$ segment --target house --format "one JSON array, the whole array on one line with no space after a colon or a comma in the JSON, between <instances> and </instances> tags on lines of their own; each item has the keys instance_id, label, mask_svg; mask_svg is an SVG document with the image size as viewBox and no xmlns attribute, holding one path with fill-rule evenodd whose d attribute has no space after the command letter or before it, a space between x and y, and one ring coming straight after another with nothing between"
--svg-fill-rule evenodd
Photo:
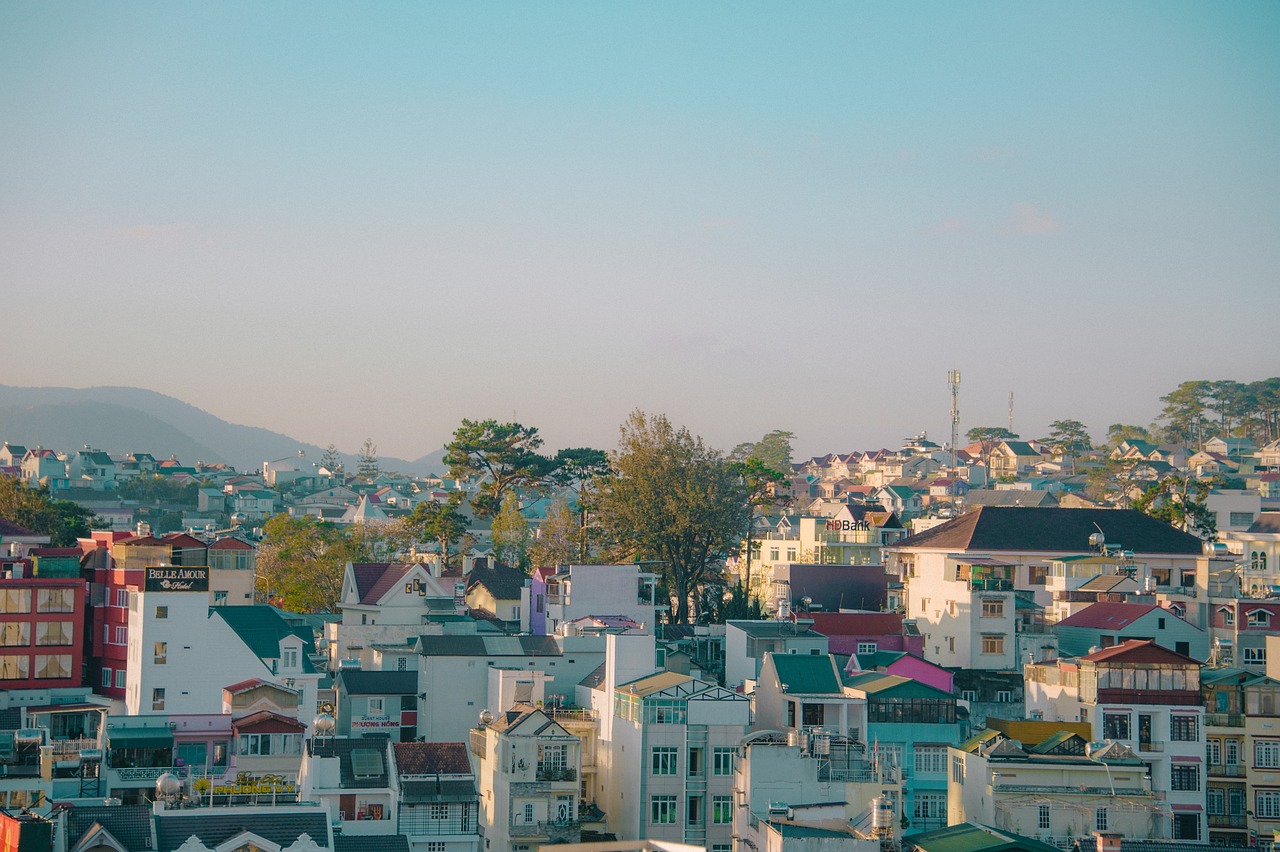
<instances>
[{"instance_id":1,"label":"house","mask_svg":"<svg viewBox=\"0 0 1280 852\"><path fill-rule=\"evenodd\" d=\"M390 743L385 736L371 735L364 737L317 736L307 741L299 774L299 785L303 800L319 802L343 835L356 834L395 835L395 813L397 801L392 789Z\"/></svg>"},{"instance_id":2,"label":"house","mask_svg":"<svg viewBox=\"0 0 1280 852\"><path fill-rule=\"evenodd\" d=\"M888 608L888 587L891 579L878 561L874 564L844 565L829 565L805 563L785 563L774 566L772 584L764 590L765 610L786 618L786 611L807 613L824 611L835 612L846 610L879 611Z\"/></svg>"},{"instance_id":3,"label":"house","mask_svg":"<svg viewBox=\"0 0 1280 852\"><path fill-rule=\"evenodd\" d=\"M305 804L283 807L236 806L211 808L189 808L175 809L158 802L154 812L156 849L165 852L180 849L184 852L214 852L218 850L260 850L266 852L334 852L335 840L328 813L323 806ZM386 846L387 852L395 852L395 846Z\"/></svg>"},{"instance_id":4,"label":"house","mask_svg":"<svg viewBox=\"0 0 1280 852\"><path fill-rule=\"evenodd\" d=\"M1231 845L1247 845L1250 829L1268 837L1280 827L1280 812L1270 806L1273 801L1280 800L1280 793L1271 789L1273 766L1270 754L1280 748L1280 736L1275 732L1273 718L1276 713L1279 682L1253 671L1230 666L1201 669L1201 690L1205 709L1206 743L1206 803L1210 841Z\"/></svg>"},{"instance_id":5,"label":"house","mask_svg":"<svg viewBox=\"0 0 1280 852\"><path fill-rule=\"evenodd\" d=\"M815 612L800 614L792 612L792 621L803 618L813 621L814 630L828 637L828 648L831 653L843 655L874 653L879 650L911 652L920 655L923 649L923 640L913 622L905 618L901 613L879 612Z\"/></svg>"},{"instance_id":6,"label":"house","mask_svg":"<svg viewBox=\"0 0 1280 852\"><path fill-rule=\"evenodd\" d=\"M441 577L434 566L423 563L349 563L345 566L339 604L342 615L341 622L325 625L330 660L358 659L364 668L376 668L372 650L375 645L402 645L426 631L424 624L434 616L455 616L465 605L463 599L465 586L461 578Z\"/></svg>"},{"instance_id":7,"label":"house","mask_svg":"<svg viewBox=\"0 0 1280 852\"><path fill-rule=\"evenodd\" d=\"M520 612L522 630L538 635L555 634L561 624L589 615L621 615L629 618L651 632L655 621L657 575L634 565L573 565L536 569L531 576L527 591L523 591Z\"/></svg>"},{"instance_id":8,"label":"house","mask_svg":"<svg viewBox=\"0 0 1280 852\"><path fill-rule=\"evenodd\" d=\"M84 646L86 583L78 577L34 577L9 569L0 579L0 675L6 690L71 688L82 686L82 662Z\"/></svg>"},{"instance_id":9,"label":"house","mask_svg":"<svg viewBox=\"0 0 1280 852\"><path fill-rule=\"evenodd\" d=\"M1031 717L1052 721L1087 722L1092 726L1092 742L1110 740L1131 750L1149 769L1152 790L1163 794L1171 809L1154 815L1153 836L1196 841L1206 837L1204 757L1206 753L1203 704L1200 687L1200 662L1146 640L1132 640L1077 658L1028 664L1025 668L1026 706ZM1171 824L1164 819L1165 813L1171 815Z\"/></svg>"},{"instance_id":10,"label":"house","mask_svg":"<svg viewBox=\"0 0 1280 852\"><path fill-rule=\"evenodd\" d=\"M339 735L356 737L376 734L388 736L395 742L412 742L417 737L417 669L402 671L366 671L359 668L341 667L335 678L335 690L337 697L336 731Z\"/></svg>"},{"instance_id":11,"label":"house","mask_svg":"<svg viewBox=\"0 0 1280 852\"><path fill-rule=\"evenodd\" d=\"M890 512L901 518L910 518L918 516L923 510L923 501L920 493L912 487L905 485L884 485L872 493L872 499L881 504L885 511Z\"/></svg>"},{"instance_id":12,"label":"house","mask_svg":"<svg viewBox=\"0 0 1280 852\"><path fill-rule=\"evenodd\" d=\"M882 650L869 653L851 654L843 672L848 676L869 672L878 672L907 678L933 687L949 694L956 694L954 672L929 662L921 656L903 651Z\"/></svg>"},{"instance_id":13,"label":"house","mask_svg":"<svg viewBox=\"0 0 1280 852\"><path fill-rule=\"evenodd\" d=\"M473 610L480 610L518 630L521 622L523 590L529 582L528 576L520 570L498 563L489 566L486 561L484 565L477 563L467 578L466 604Z\"/></svg>"},{"instance_id":14,"label":"house","mask_svg":"<svg viewBox=\"0 0 1280 852\"><path fill-rule=\"evenodd\" d=\"M398 833L407 837L411 852L479 852L480 842L478 814L480 806L476 777L471 767L466 744L459 742L400 742L392 744L392 790L398 812L396 826Z\"/></svg>"},{"instance_id":15,"label":"house","mask_svg":"<svg viewBox=\"0 0 1280 852\"><path fill-rule=\"evenodd\" d=\"M992 450L989 460L991 475L998 479L1003 477L1016 478L1019 474L1027 472L1044 459L1043 455L1029 442L1013 440L1006 440L1001 442Z\"/></svg>"},{"instance_id":16,"label":"house","mask_svg":"<svg viewBox=\"0 0 1280 852\"><path fill-rule=\"evenodd\" d=\"M1083 656L1095 649L1116 646L1130 639L1149 639L1182 655L1203 661L1208 659L1210 647L1208 634L1181 618L1173 612L1155 605L1107 601L1092 604L1057 624L1058 649L1065 656Z\"/></svg>"},{"instance_id":17,"label":"house","mask_svg":"<svg viewBox=\"0 0 1280 852\"><path fill-rule=\"evenodd\" d=\"M794 620L730 620L726 623L725 646L725 685L735 689L758 678L766 655L772 653L824 656L830 652L828 637L813 630L813 621L807 617Z\"/></svg>"},{"instance_id":18,"label":"house","mask_svg":"<svg viewBox=\"0 0 1280 852\"><path fill-rule=\"evenodd\" d=\"M955 852L960 849L970 852L1054 852L1058 848L1042 841L983 825L966 822L904 838L903 845L904 852Z\"/></svg>"},{"instance_id":19,"label":"house","mask_svg":"<svg viewBox=\"0 0 1280 852\"><path fill-rule=\"evenodd\" d=\"M754 727L759 730L775 730L799 736L800 732L818 728L828 733L847 737L854 742L864 742L863 736L866 730L866 699L844 689L839 668L831 654L801 655L766 653L754 695L756 710Z\"/></svg>"}]
</instances>

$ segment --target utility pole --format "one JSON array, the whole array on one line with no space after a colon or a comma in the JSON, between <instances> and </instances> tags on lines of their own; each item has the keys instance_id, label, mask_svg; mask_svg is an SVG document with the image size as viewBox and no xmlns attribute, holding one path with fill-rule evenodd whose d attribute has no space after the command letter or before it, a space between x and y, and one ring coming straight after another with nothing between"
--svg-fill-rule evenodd
<instances>
[{"instance_id":1,"label":"utility pole","mask_svg":"<svg viewBox=\"0 0 1280 852\"><path fill-rule=\"evenodd\" d=\"M952 475L955 475L957 468L956 450L958 439L959 411L958 397L961 378L959 370L951 370L948 374L948 381L952 395L951 418L951 461Z\"/></svg>"},{"instance_id":2,"label":"utility pole","mask_svg":"<svg viewBox=\"0 0 1280 852\"><path fill-rule=\"evenodd\" d=\"M1008 397L1008 426L1009 432L1014 433L1014 393L1010 390Z\"/></svg>"}]
</instances>

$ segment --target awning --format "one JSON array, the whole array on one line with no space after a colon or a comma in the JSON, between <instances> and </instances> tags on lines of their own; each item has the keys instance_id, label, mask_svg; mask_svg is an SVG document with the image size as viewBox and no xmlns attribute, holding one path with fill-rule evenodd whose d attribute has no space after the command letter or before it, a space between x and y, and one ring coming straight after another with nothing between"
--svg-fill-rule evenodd
<instances>
[{"instance_id":1,"label":"awning","mask_svg":"<svg viewBox=\"0 0 1280 852\"><path fill-rule=\"evenodd\" d=\"M172 748L174 743L173 733L169 729L153 728L122 728L120 729L108 729L107 734L108 748L115 749L121 748L134 749L157 749Z\"/></svg>"},{"instance_id":2,"label":"awning","mask_svg":"<svg viewBox=\"0 0 1280 852\"><path fill-rule=\"evenodd\" d=\"M431 780L429 781L410 781L402 782L402 800L406 803L451 802L463 802L477 800L477 793L474 783L469 780L452 780L439 782Z\"/></svg>"},{"instance_id":3,"label":"awning","mask_svg":"<svg viewBox=\"0 0 1280 852\"><path fill-rule=\"evenodd\" d=\"M1200 812L1203 810L1201 805L1193 804L1173 803L1170 808L1175 812Z\"/></svg>"}]
</instances>

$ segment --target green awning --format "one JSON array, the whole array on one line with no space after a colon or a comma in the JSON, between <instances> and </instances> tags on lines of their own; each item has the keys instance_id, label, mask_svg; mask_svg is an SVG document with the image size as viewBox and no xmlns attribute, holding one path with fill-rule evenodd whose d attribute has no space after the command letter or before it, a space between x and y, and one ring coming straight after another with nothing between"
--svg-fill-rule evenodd
<instances>
[{"instance_id":1,"label":"green awning","mask_svg":"<svg viewBox=\"0 0 1280 852\"><path fill-rule=\"evenodd\" d=\"M123 728L107 730L108 748L116 749L120 748L135 749L156 749L173 748L174 738L172 732L166 729L154 728Z\"/></svg>"}]
</instances>

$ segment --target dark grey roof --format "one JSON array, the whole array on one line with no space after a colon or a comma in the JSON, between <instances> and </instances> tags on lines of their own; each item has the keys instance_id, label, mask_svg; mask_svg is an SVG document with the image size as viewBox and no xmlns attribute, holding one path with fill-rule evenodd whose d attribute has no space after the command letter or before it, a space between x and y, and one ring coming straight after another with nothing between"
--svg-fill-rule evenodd
<instances>
[{"instance_id":1,"label":"dark grey roof","mask_svg":"<svg viewBox=\"0 0 1280 852\"><path fill-rule=\"evenodd\" d=\"M477 656L481 657L498 656L561 656L561 650L554 637L544 636L462 635L422 635L418 643L418 652L425 656Z\"/></svg>"},{"instance_id":2,"label":"dark grey roof","mask_svg":"<svg viewBox=\"0 0 1280 852\"><path fill-rule=\"evenodd\" d=\"M385 788L389 786L389 773L387 744L389 737L385 734L371 734L359 737L338 737L319 743L315 740L309 740L307 745L310 755L325 757L335 757L339 759L340 778L339 782L342 789L370 789ZM357 777L354 769L352 753L358 750L364 752L373 751L377 756L376 766L381 770L376 774L370 774Z\"/></svg>"},{"instance_id":3,"label":"dark grey roof","mask_svg":"<svg viewBox=\"0 0 1280 852\"><path fill-rule=\"evenodd\" d=\"M72 848L96 825L101 825L117 840L132 852L141 852L154 849L152 833L152 810L149 804L123 805L110 805L76 806L68 810L66 819L67 849Z\"/></svg>"},{"instance_id":4,"label":"dark grey roof","mask_svg":"<svg viewBox=\"0 0 1280 852\"><path fill-rule=\"evenodd\" d=\"M1111 509L1020 508L984 506L943 524L898 542L892 549L911 547L942 548L954 551L1031 551L1065 553L1083 553L1089 550L1089 536L1101 530L1108 546L1121 546L1136 553L1200 555L1203 544L1200 539L1135 510Z\"/></svg>"},{"instance_id":5,"label":"dark grey roof","mask_svg":"<svg viewBox=\"0 0 1280 852\"><path fill-rule=\"evenodd\" d=\"M581 680L578 685L591 689L595 689L601 686L605 682L606 664L602 662L599 666Z\"/></svg>"},{"instance_id":6,"label":"dark grey roof","mask_svg":"<svg viewBox=\"0 0 1280 852\"><path fill-rule=\"evenodd\" d=\"M478 793L474 782L469 780L459 780L443 781L434 779L428 780L402 782L402 801L406 803L457 802L471 802L478 800Z\"/></svg>"},{"instance_id":7,"label":"dark grey roof","mask_svg":"<svg viewBox=\"0 0 1280 852\"><path fill-rule=\"evenodd\" d=\"M340 669L336 679L336 684L339 691L352 695L408 695L417 693L418 671L368 671L356 669Z\"/></svg>"},{"instance_id":8,"label":"dark grey roof","mask_svg":"<svg viewBox=\"0 0 1280 852\"><path fill-rule=\"evenodd\" d=\"M1280 533L1280 512L1266 511L1262 511L1246 532L1253 533Z\"/></svg>"},{"instance_id":9,"label":"dark grey roof","mask_svg":"<svg viewBox=\"0 0 1280 852\"><path fill-rule=\"evenodd\" d=\"M782 637L811 636L815 638L824 638L824 635L810 629L803 631L798 630L795 624L789 620L785 621L771 620L731 620L726 623L736 627L754 637Z\"/></svg>"},{"instance_id":10,"label":"dark grey roof","mask_svg":"<svg viewBox=\"0 0 1280 852\"><path fill-rule=\"evenodd\" d=\"M158 852L173 852L194 834L206 847L212 848L246 831L251 832L282 847L293 845L301 834L307 833L318 846L330 847L328 815L325 811L287 807L262 808L252 813L227 814L216 808L205 808L182 811L157 813L155 819Z\"/></svg>"},{"instance_id":11,"label":"dark grey roof","mask_svg":"<svg viewBox=\"0 0 1280 852\"><path fill-rule=\"evenodd\" d=\"M334 852L409 852L409 845L407 836L400 834L387 834L383 835L334 835Z\"/></svg>"},{"instance_id":12,"label":"dark grey roof","mask_svg":"<svg viewBox=\"0 0 1280 852\"><path fill-rule=\"evenodd\" d=\"M485 588L498 600L518 600L529 576L522 571L499 563L490 568L477 566L469 576L469 585L479 585Z\"/></svg>"},{"instance_id":13,"label":"dark grey roof","mask_svg":"<svg viewBox=\"0 0 1280 852\"><path fill-rule=\"evenodd\" d=\"M1049 492L1042 490L1016 490L970 489L964 498L966 507L993 506L1020 507L1053 507L1057 505L1057 499Z\"/></svg>"}]
</instances>

